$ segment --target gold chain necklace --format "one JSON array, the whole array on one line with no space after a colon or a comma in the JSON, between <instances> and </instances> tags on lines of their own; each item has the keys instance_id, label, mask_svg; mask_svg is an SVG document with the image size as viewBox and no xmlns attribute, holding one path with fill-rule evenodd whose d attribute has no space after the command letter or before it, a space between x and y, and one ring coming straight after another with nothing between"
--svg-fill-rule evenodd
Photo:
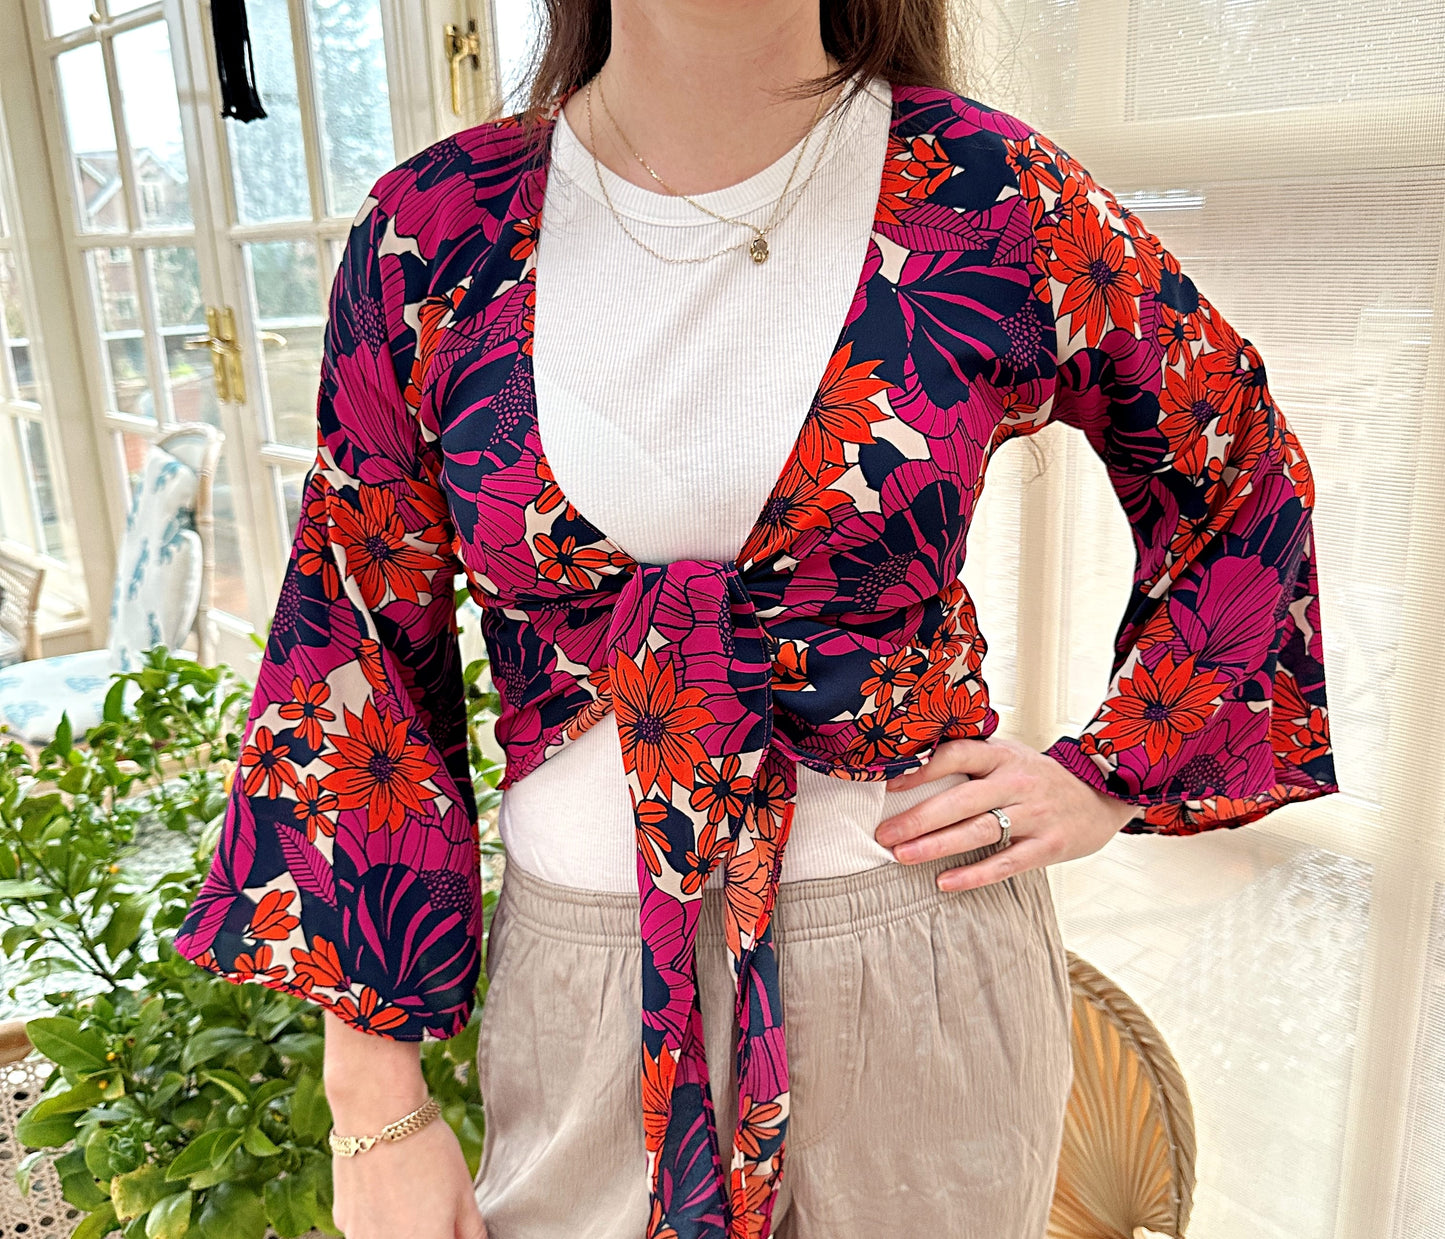
<instances>
[{"instance_id":1,"label":"gold chain necklace","mask_svg":"<svg viewBox=\"0 0 1445 1239\"><path fill-rule=\"evenodd\" d=\"M619 137L646 171L668 192L685 200L698 209L722 222L747 228L754 234L750 241L738 243L706 255L683 258L667 256L650 247L628 228L614 204L607 189L596 154L596 144L591 101L595 78L588 83L586 98L590 150L599 186L609 210L625 235L646 252L661 261L678 264L705 262L746 247L755 265L765 262L770 252L766 236L786 219L821 164L838 122L836 115L826 134L822 150L791 204L779 215L822 112L821 94L810 126L802 142L786 183L774 206L772 217L761 227L746 221L723 216L668 185L645 161L625 136L602 95L603 106Z\"/></svg>"}]
</instances>

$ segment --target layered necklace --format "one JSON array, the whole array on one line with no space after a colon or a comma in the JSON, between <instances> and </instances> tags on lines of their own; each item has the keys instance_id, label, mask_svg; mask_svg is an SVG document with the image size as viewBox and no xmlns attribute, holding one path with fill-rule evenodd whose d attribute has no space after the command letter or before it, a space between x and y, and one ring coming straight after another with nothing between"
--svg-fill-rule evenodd
<instances>
[{"instance_id":1,"label":"layered necklace","mask_svg":"<svg viewBox=\"0 0 1445 1239\"><path fill-rule=\"evenodd\" d=\"M826 133L818 157L791 202L786 202L795 176L814 134L823 111L823 95L820 94L810 126L801 143L786 182L767 221L761 225L723 215L670 186L646 161L627 138L608 105L598 79L594 77L588 84L586 94L588 145L599 187L610 212L625 235L648 254L660 261L679 264L705 262L744 248L755 265L765 264L770 252L768 235L786 219L822 164L838 122L836 114ZM752 234L752 238L704 255L680 258L662 254L647 244L629 228L615 206L608 191L596 153L597 146L593 121L592 96L596 84L603 108L623 145L628 148L645 171L668 193L683 199L700 211L721 222L746 229Z\"/></svg>"}]
</instances>

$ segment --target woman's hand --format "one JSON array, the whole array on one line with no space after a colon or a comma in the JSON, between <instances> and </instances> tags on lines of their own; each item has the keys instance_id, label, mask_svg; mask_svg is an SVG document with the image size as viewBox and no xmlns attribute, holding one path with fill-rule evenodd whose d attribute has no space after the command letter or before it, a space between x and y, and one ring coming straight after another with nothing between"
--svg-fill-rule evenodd
<instances>
[{"instance_id":1,"label":"woman's hand","mask_svg":"<svg viewBox=\"0 0 1445 1239\"><path fill-rule=\"evenodd\" d=\"M1088 855L1098 850L1143 809L1095 790L1053 758L1009 738L993 737L986 740L962 739L941 743L925 766L889 782L890 791L915 788L941 776L962 773L971 777L881 822L874 837L902 863L915 863L981 848L999 841L1001 824L989 810L997 808L1007 813L1012 825L1012 845L971 864L942 871L936 881L941 890L961 890L986 885L1022 871Z\"/></svg>"},{"instance_id":2,"label":"woman's hand","mask_svg":"<svg viewBox=\"0 0 1445 1239\"><path fill-rule=\"evenodd\" d=\"M472 1179L459 1143L448 1123L438 1117L420 1131L395 1142L381 1142L352 1158L333 1156L334 1221L347 1239L486 1239L486 1229L476 1203ZM423 1104L428 1096L417 1044L390 1040L356 1031L328 1012L325 1017L325 1086L336 1132L346 1135L372 1134Z\"/></svg>"}]
</instances>

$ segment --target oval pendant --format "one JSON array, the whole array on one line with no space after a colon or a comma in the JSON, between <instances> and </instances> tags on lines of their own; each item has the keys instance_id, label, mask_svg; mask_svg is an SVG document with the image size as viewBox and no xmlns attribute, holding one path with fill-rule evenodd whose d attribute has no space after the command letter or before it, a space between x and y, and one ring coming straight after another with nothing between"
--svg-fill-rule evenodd
<instances>
[{"instance_id":1,"label":"oval pendant","mask_svg":"<svg viewBox=\"0 0 1445 1239\"><path fill-rule=\"evenodd\" d=\"M759 234L751 242L748 248L749 255L754 263L760 264L766 261L769 255L769 248L765 237Z\"/></svg>"}]
</instances>

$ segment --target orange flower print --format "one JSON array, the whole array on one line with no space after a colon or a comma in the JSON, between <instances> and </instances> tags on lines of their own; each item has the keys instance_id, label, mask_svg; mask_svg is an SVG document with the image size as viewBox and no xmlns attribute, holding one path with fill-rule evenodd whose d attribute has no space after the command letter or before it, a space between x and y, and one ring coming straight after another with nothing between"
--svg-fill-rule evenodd
<instances>
[{"instance_id":1,"label":"orange flower print","mask_svg":"<svg viewBox=\"0 0 1445 1239\"><path fill-rule=\"evenodd\" d=\"M896 688L908 689L917 683L921 672L927 665L926 659L916 650L904 649L895 652L882 659L873 659L870 665L870 673L861 686L861 691L864 696L878 702L891 699Z\"/></svg>"},{"instance_id":2,"label":"orange flower print","mask_svg":"<svg viewBox=\"0 0 1445 1239\"><path fill-rule=\"evenodd\" d=\"M787 548L796 534L805 530L825 531L833 527L833 510L849 502L848 494L828 488L843 472L841 467L825 467L817 477L803 467L801 459L796 459L785 468L740 556L741 561L761 562Z\"/></svg>"},{"instance_id":3,"label":"orange flower print","mask_svg":"<svg viewBox=\"0 0 1445 1239\"><path fill-rule=\"evenodd\" d=\"M1193 314L1183 314L1166 304L1160 304L1159 342L1164 346L1166 364L1171 368L1193 359L1193 343L1201 339L1201 331L1197 316Z\"/></svg>"},{"instance_id":4,"label":"orange flower print","mask_svg":"<svg viewBox=\"0 0 1445 1239\"><path fill-rule=\"evenodd\" d=\"M670 810L665 802L649 799L643 801L635 807L638 846L647 868L655 877L663 872L657 850L665 854L671 852L671 843L663 827Z\"/></svg>"},{"instance_id":5,"label":"orange flower print","mask_svg":"<svg viewBox=\"0 0 1445 1239\"><path fill-rule=\"evenodd\" d=\"M361 1031L373 1033L381 1033L406 1023L408 1018L406 1013L399 1008L386 1005L375 990L367 986L362 988L359 999L354 1000L349 996L341 997L332 1008L333 1012L345 1022Z\"/></svg>"},{"instance_id":6,"label":"orange flower print","mask_svg":"<svg viewBox=\"0 0 1445 1239\"><path fill-rule=\"evenodd\" d=\"M918 693L907 701L903 714L902 731L909 739L925 743L935 743L941 740L979 734L988 706L987 695L981 691L974 691L967 682L952 684L945 675L937 675L920 682Z\"/></svg>"},{"instance_id":7,"label":"orange flower print","mask_svg":"<svg viewBox=\"0 0 1445 1239\"><path fill-rule=\"evenodd\" d=\"M578 547L576 538L570 535L557 542L547 535L538 533L533 540L538 556L538 571L545 578L552 581L566 580L569 585L580 590L593 588L594 576L609 564L610 558L607 552L591 547Z\"/></svg>"},{"instance_id":8,"label":"orange flower print","mask_svg":"<svg viewBox=\"0 0 1445 1239\"><path fill-rule=\"evenodd\" d=\"M415 604L430 585L426 570L432 565L428 556L410 545L392 493L387 488L363 484L358 487L358 506L338 501L331 508L337 540L345 550L346 569L356 580L367 607L377 607L390 594Z\"/></svg>"},{"instance_id":9,"label":"orange flower print","mask_svg":"<svg viewBox=\"0 0 1445 1239\"><path fill-rule=\"evenodd\" d=\"M1211 670L1197 671L1193 653L1177 664L1171 653L1166 653L1153 671L1139 661L1130 676L1120 678L1117 694L1106 703L1108 717L1099 734L1121 748L1143 745L1152 763L1177 754L1186 737L1200 730L1214 711L1220 687L1227 682Z\"/></svg>"},{"instance_id":10,"label":"orange flower print","mask_svg":"<svg viewBox=\"0 0 1445 1239\"><path fill-rule=\"evenodd\" d=\"M665 1223L663 1206L660 1200L654 1197L644 1239L679 1239L676 1230L671 1226Z\"/></svg>"},{"instance_id":11,"label":"orange flower print","mask_svg":"<svg viewBox=\"0 0 1445 1239\"><path fill-rule=\"evenodd\" d=\"M1271 746L1297 766L1311 760L1330 750L1330 741L1327 716L1322 708L1305 701L1293 677L1285 676L1276 680L1271 715Z\"/></svg>"},{"instance_id":12,"label":"orange flower print","mask_svg":"<svg viewBox=\"0 0 1445 1239\"><path fill-rule=\"evenodd\" d=\"M761 1154L761 1145L777 1135L777 1119L781 1116L782 1108L775 1102L756 1103L750 1096L745 1096L740 1102L738 1126L735 1147L755 1162Z\"/></svg>"},{"instance_id":13,"label":"orange flower print","mask_svg":"<svg viewBox=\"0 0 1445 1239\"><path fill-rule=\"evenodd\" d=\"M308 775L297 783L294 789L297 801L292 813L296 820L305 828L308 840L314 842L318 834L334 837L337 823L332 815L339 806L339 798L334 794L325 790L321 783L315 776Z\"/></svg>"},{"instance_id":14,"label":"orange flower print","mask_svg":"<svg viewBox=\"0 0 1445 1239\"><path fill-rule=\"evenodd\" d=\"M735 1218L742 1221L745 1228L742 1239L761 1239L764 1221L762 1207L771 1191L771 1184L767 1174L747 1174L746 1170L740 1169L731 1172L730 1194Z\"/></svg>"},{"instance_id":15,"label":"orange flower print","mask_svg":"<svg viewBox=\"0 0 1445 1239\"><path fill-rule=\"evenodd\" d=\"M718 823L710 822L699 837L697 850L688 850L685 857L686 870L681 881L681 889L685 894L694 895L700 890L719 859L725 859L734 844L730 836L719 834Z\"/></svg>"},{"instance_id":16,"label":"orange flower print","mask_svg":"<svg viewBox=\"0 0 1445 1239\"><path fill-rule=\"evenodd\" d=\"M331 710L323 708L323 703L329 699L331 690L323 680L308 686L298 677L293 680L292 689L294 700L281 706L278 711L281 717L289 721L295 720L294 732L311 750L319 750L323 744L324 732L321 723L334 721L336 716Z\"/></svg>"},{"instance_id":17,"label":"orange flower print","mask_svg":"<svg viewBox=\"0 0 1445 1239\"><path fill-rule=\"evenodd\" d=\"M552 511L559 506L565 503L565 497L556 483L550 464L543 458L538 458L535 467L536 476L544 483L544 488L533 503L537 511L544 514ZM564 514L567 521L576 520L576 510L568 503Z\"/></svg>"},{"instance_id":18,"label":"orange flower print","mask_svg":"<svg viewBox=\"0 0 1445 1239\"><path fill-rule=\"evenodd\" d=\"M676 1060L665 1046L656 1058L644 1049L642 1085L645 1145L648 1152L653 1153L661 1149L666 1133L669 1102L676 1073Z\"/></svg>"},{"instance_id":19,"label":"orange flower print","mask_svg":"<svg viewBox=\"0 0 1445 1239\"><path fill-rule=\"evenodd\" d=\"M796 690L806 688L808 683L807 666L808 647L805 642L787 641L780 644L774 656L772 674L772 685L775 690Z\"/></svg>"},{"instance_id":20,"label":"orange flower print","mask_svg":"<svg viewBox=\"0 0 1445 1239\"><path fill-rule=\"evenodd\" d=\"M709 823L717 823L726 818L740 816L751 787L751 779L740 774L740 758L731 754L722 757L720 766L716 767L708 759L699 763L694 772L694 790L689 801L694 809L707 812Z\"/></svg>"},{"instance_id":21,"label":"orange flower print","mask_svg":"<svg viewBox=\"0 0 1445 1239\"><path fill-rule=\"evenodd\" d=\"M1106 224L1085 198L1079 210L1067 213L1057 226L1039 230L1049 240L1042 244L1041 264L1049 276L1066 287L1057 314L1070 317L1070 336L1077 333L1082 322L1087 346L1093 348L1111 327L1136 330L1141 289L1134 258L1129 254L1124 235Z\"/></svg>"},{"instance_id":22,"label":"orange flower print","mask_svg":"<svg viewBox=\"0 0 1445 1239\"><path fill-rule=\"evenodd\" d=\"M953 174L954 167L932 136L917 136L908 141L890 135L883 169L878 217L886 222L899 223L896 212L907 209L915 201L923 200L939 185Z\"/></svg>"},{"instance_id":23,"label":"orange flower print","mask_svg":"<svg viewBox=\"0 0 1445 1239\"><path fill-rule=\"evenodd\" d=\"M295 891L272 890L264 893L251 917L245 936L265 940L285 940L300 924L300 918L289 911L290 905L297 895Z\"/></svg>"},{"instance_id":24,"label":"orange flower print","mask_svg":"<svg viewBox=\"0 0 1445 1239\"><path fill-rule=\"evenodd\" d=\"M872 376L879 362L874 359L850 366L852 343L848 342L830 357L819 391L817 402L804 423L798 442L798 454L805 471L817 478L825 464L841 465L843 461L842 443L868 444L875 440L870 426L888 416L869 397L889 388L888 381Z\"/></svg>"},{"instance_id":25,"label":"orange flower print","mask_svg":"<svg viewBox=\"0 0 1445 1239\"><path fill-rule=\"evenodd\" d=\"M345 730L329 737L336 751L323 754L323 760L335 768L321 780L325 788L337 794L341 810L364 809L368 810L368 832L386 827L394 833L402 827L408 810L419 814L436 794L422 786L440 767L430 758L428 745L412 743L406 719L393 720L379 712L368 698L360 716L344 709Z\"/></svg>"},{"instance_id":26,"label":"orange flower print","mask_svg":"<svg viewBox=\"0 0 1445 1239\"><path fill-rule=\"evenodd\" d=\"M455 308L466 294L467 287L460 286L443 293L426 297L417 308L419 327L410 375L403 397L411 409L419 408L430 365L443 336L445 327L450 323Z\"/></svg>"},{"instance_id":27,"label":"orange flower print","mask_svg":"<svg viewBox=\"0 0 1445 1239\"><path fill-rule=\"evenodd\" d=\"M1160 402L1163 415L1159 428L1169 441L1175 469L1192 477L1218 477L1223 467L1223 456L1218 446L1212 446L1209 432L1221 415L1220 403L1214 390L1197 367L1191 367L1181 374L1171 369L1166 371Z\"/></svg>"},{"instance_id":28,"label":"orange flower print","mask_svg":"<svg viewBox=\"0 0 1445 1239\"><path fill-rule=\"evenodd\" d=\"M240 766L243 773L243 789L247 796L257 795L263 787L268 798L275 798L282 788L293 785L296 777L294 768L287 758L291 747L287 744L278 744L271 729L265 726L257 726L250 741L243 750L240 759Z\"/></svg>"},{"instance_id":29,"label":"orange flower print","mask_svg":"<svg viewBox=\"0 0 1445 1239\"><path fill-rule=\"evenodd\" d=\"M370 638L362 638L357 650L357 660L368 684L374 691L383 692L388 688L388 682L382 648L379 642Z\"/></svg>"},{"instance_id":30,"label":"orange flower print","mask_svg":"<svg viewBox=\"0 0 1445 1239\"><path fill-rule=\"evenodd\" d=\"M1050 152L1031 142L1017 143L1008 143L1007 163L1018 179L1020 194L1031 200L1040 199L1042 189L1057 193L1061 187L1060 177Z\"/></svg>"},{"instance_id":31,"label":"orange flower print","mask_svg":"<svg viewBox=\"0 0 1445 1239\"><path fill-rule=\"evenodd\" d=\"M510 251L510 257L515 260L524 260L534 251L538 234L538 221L535 216L526 219L518 220L514 225L517 238Z\"/></svg>"},{"instance_id":32,"label":"orange flower print","mask_svg":"<svg viewBox=\"0 0 1445 1239\"><path fill-rule=\"evenodd\" d=\"M297 980L304 988L309 989L313 986L332 989L345 989L350 984L343 972L335 946L324 938L317 936L312 939L312 951L297 948L292 951L292 960Z\"/></svg>"},{"instance_id":33,"label":"orange flower print","mask_svg":"<svg viewBox=\"0 0 1445 1239\"><path fill-rule=\"evenodd\" d=\"M339 575L324 525L310 524L301 529L296 554L297 569L305 576L320 576L327 599L334 599L340 595Z\"/></svg>"},{"instance_id":34,"label":"orange flower print","mask_svg":"<svg viewBox=\"0 0 1445 1239\"><path fill-rule=\"evenodd\" d=\"M250 954L237 954L233 967L234 973L244 979L275 982L284 979L288 970L283 966L272 964L273 952L269 945L261 944Z\"/></svg>"},{"instance_id":35,"label":"orange flower print","mask_svg":"<svg viewBox=\"0 0 1445 1239\"><path fill-rule=\"evenodd\" d=\"M640 666L625 655L619 655L610 682L626 772L636 774L643 796L658 788L664 797L671 797L674 782L691 788L694 768L707 757L695 731L713 721L709 712L701 707L706 695L700 688L678 688L672 667L659 665L652 650L647 649Z\"/></svg>"},{"instance_id":36,"label":"orange flower print","mask_svg":"<svg viewBox=\"0 0 1445 1239\"><path fill-rule=\"evenodd\" d=\"M893 701L887 700L874 712L859 716L855 722L856 733L848 745L848 754L851 761L864 766L890 760L902 754L905 736L903 729L904 715L896 710Z\"/></svg>"}]
</instances>

